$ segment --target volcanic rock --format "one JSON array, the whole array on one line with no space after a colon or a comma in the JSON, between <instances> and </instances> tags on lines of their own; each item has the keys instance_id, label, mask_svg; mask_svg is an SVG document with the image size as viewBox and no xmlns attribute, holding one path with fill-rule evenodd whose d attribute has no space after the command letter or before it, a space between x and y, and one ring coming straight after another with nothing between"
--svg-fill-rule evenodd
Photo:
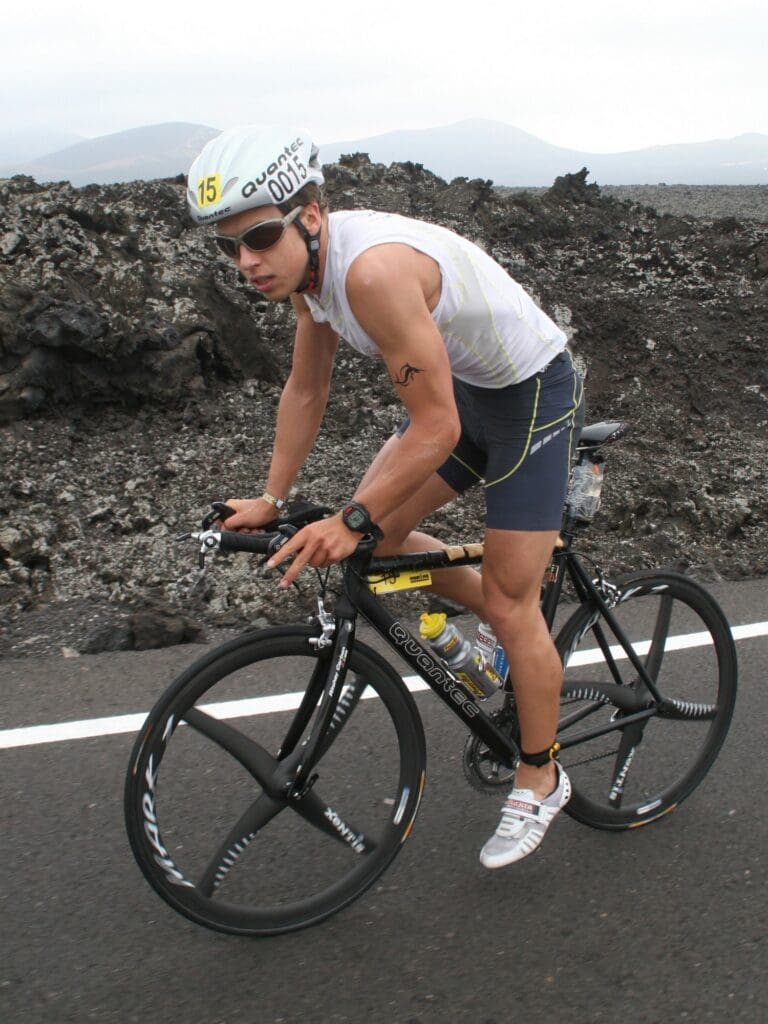
<instances>
[{"instance_id":1,"label":"volcanic rock","mask_svg":"<svg viewBox=\"0 0 768 1024\"><path fill-rule=\"evenodd\" d=\"M245 555L218 561L199 582L194 550L173 537L197 525L210 500L259 494L266 478L277 400L290 366L293 315L289 303L268 304L249 288L186 215L182 179L74 189L67 182L42 186L20 176L0 183L4 231L0 244L0 653L36 653L47 648L94 649L94 608L102 623L117 622L111 643L136 643L134 609L149 598L206 627L300 618L313 611L312 581L284 597ZM763 535L768 503L766 456L768 445L768 238L764 190L716 189L703 216L693 216L684 201L705 202L701 189L689 197L661 187L652 191L656 206L638 203L648 192L597 188L583 171L559 179L547 190L496 190L488 180L444 181L417 164L377 165L358 153L326 169L331 207L384 209L441 223L475 240L524 285L567 332L574 355L587 374L588 419L629 419L632 433L609 454L603 509L580 545L609 571L670 564L694 575L736 577L768 573ZM337 507L350 497L365 467L404 413L381 367L342 345L338 353L331 400L321 436L296 484L295 494ZM482 496L473 493L432 518L427 526L447 541L478 539L482 533ZM165 638L190 640L192 627L160 629ZM32 631L39 642L21 645Z\"/></svg>"}]
</instances>

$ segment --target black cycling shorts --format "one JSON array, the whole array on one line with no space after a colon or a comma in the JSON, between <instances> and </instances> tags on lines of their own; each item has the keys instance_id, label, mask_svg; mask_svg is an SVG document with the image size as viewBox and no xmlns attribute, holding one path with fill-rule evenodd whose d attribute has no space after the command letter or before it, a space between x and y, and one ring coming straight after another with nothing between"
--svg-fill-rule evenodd
<instances>
[{"instance_id":1,"label":"black cycling shorts","mask_svg":"<svg viewBox=\"0 0 768 1024\"><path fill-rule=\"evenodd\" d=\"M566 350L540 372L518 384L499 389L483 388L454 379L454 392L462 430L457 446L437 472L459 494L479 482L484 485L486 502L486 526L493 529L531 531L559 530L561 523L573 450L584 421L582 381Z\"/></svg>"}]
</instances>

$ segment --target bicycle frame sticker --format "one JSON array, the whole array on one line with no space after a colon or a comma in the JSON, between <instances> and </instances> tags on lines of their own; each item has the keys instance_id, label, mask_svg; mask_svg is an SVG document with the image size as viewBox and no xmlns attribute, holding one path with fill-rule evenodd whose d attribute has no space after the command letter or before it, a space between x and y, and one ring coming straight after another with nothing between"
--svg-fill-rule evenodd
<instances>
[{"instance_id":1,"label":"bicycle frame sticker","mask_svg":"<svg viewBox=\"0 0 768 1024\"><path fill-rule=\"evenodd\" d=\"M432 582L431 573L427 570L420 571L405 571L387 576L381 576L376 578L368 577L367 581L370 591L375 594L385 594L397 591L431 586Z\"/></svg>"}]
</instances>

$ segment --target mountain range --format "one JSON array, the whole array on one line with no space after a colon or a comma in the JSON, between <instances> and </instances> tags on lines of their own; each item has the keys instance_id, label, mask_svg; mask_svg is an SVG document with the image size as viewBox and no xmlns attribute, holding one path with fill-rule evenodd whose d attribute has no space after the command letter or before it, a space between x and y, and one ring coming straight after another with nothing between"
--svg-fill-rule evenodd
<instances>
[{"instance_id":1,"label":"mountain range","mask_svg":"<svg viewBox=\"0 0 768 1024\"><path fill-rule=\"evenodd\" d=\"M366 152L374 162L386 163L412 161L448 180L458 177L490 179L498 186L549 186L556 176L588 167L592 179L603 185L654 184L729 185L768 185L768 134L748 133L731 139L652 147L619 153L601 154L555 146L506 123L474 118L437 128L391 132L367 138L320 144L322 161L335 162L343 154ZM176 122L146 126L81 141L35 158L16 158L0 168L0 177L27 173L40 182L68 180L75 186L172 177L186 172L201 147L219 131L204 125Z\"/></svg>"}]
</instances>

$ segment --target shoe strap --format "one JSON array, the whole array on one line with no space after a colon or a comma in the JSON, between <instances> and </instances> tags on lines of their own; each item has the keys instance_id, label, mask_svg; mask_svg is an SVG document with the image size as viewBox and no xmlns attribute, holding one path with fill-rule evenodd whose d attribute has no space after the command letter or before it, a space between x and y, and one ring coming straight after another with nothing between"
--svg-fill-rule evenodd
<instances>
[{"instance_id":1,"label":"shoe strap","mask_svg":"<svg viewBox=\"0 0 768 1024\"><path fill-rule=\"evenodd\" d=\"M505 802L503 809L503 814L514 816L515 818L538 822L542 821L541 810L541 802L521 799L510 795Z\"/></svg>"}]
</instances>

